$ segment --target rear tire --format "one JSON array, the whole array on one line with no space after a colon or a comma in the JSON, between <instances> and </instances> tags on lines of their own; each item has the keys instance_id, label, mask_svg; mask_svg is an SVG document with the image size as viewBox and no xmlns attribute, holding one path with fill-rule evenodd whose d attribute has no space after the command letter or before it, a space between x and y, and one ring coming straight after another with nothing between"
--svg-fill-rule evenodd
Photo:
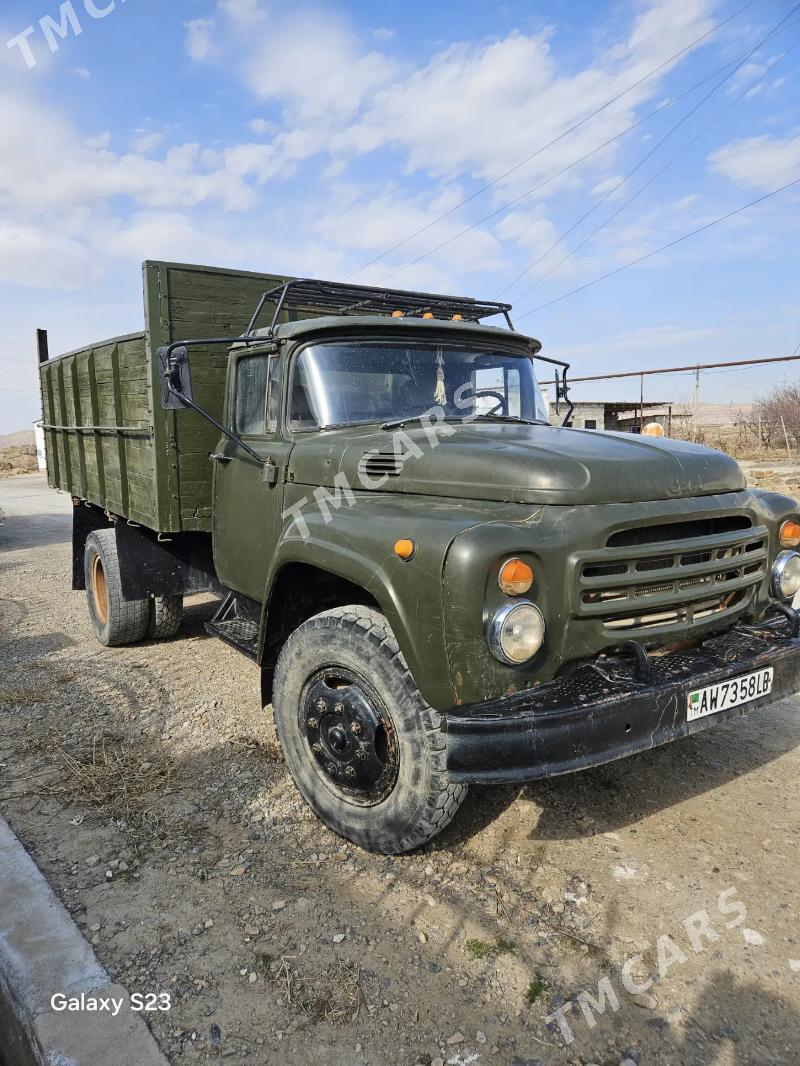
<instances>
[{"instance_id":1,"label":"rear tire","mask_svg":"<svg viewBox=\"0 0 800 1066\"><path fill-rule=\"evenodd\" d=\"M179 595L169 595L171 596L152 597L150 601L150 613L147 637L151 639L167 639L175 636L180 628L183 611L183 597Z\"/></svg>"},{"instance_id":2,"label":"rear tire","mask_svg":"<svg viewBox=\"0 0 800 1066\"><path fill-rule=\"evenodd\" d=\"M440 715L424 701L417 688L386 618L374 609L357 605L327 611L302 624L288 639L277 661L273 690L274 721L288 767L301 794L320 818L338 834L368 849L387 854L405 853L429 841L450 823L466 795L468 786L451 782L447 773L445 742Z\"/></svg>"},{"instance_id":3,"label":"rear tire","mask_svg":"<svg viewBox=\"0 0 800 1066\"><path fill-rule=\"evenodd\" d=\"M150 599L130 600L123 597L115 534L113 529L103 529L91 533L87 538L84 557L85 581L90 616L95 634L99 642L105 646L118 646L138 642L144 638L150 619Z\"/></svg>"}]
</instances>

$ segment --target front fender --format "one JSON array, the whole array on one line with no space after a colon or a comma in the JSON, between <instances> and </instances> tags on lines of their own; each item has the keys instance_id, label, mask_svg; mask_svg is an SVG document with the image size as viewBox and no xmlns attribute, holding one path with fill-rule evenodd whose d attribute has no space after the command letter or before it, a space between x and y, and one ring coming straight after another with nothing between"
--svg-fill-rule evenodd
<instances>
[{"instance_id":1,"label":"front fender","mask_svg":"<svg viewBox=\"0 0 800 1066\"><path fill-rule=\"evenodd\" d=\"M286 485L285 512L305 497L312 499L302 510L308 536L303 536L299 525L290 517L284 527L269 569L261 630L264 635L272 592L283 568L294 563L308 564L360 586L373 597L389 621L415 681L424 699L437 710L448 710L457 700L450 681L444 630L443 570L448 548L457 535L480 519L464 507L448 501L382 493L354 493L352 505L345 501L336 509L331 505L327 517L314 503L312 491L303 485ZM416 548L411 558L404 561L394 553L394 543L403 537L413 540Z\"/></svg>"}]
</instances>

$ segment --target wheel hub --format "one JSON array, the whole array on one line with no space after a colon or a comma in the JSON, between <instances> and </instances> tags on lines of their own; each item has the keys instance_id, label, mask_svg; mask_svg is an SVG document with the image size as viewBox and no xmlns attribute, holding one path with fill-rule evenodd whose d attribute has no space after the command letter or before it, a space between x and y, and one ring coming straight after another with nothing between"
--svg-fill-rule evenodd
<instances>
[{"instance_id":1,"label":"wheel hub","mask_svg":"<svg viewBox=\"0 0 800 1066\"><path fill-rule=\"evenodd\" d=\"M307 685L301 702L301 723L317 768L327 780L362 803L377 803L390 793L396 781L399 765L397 740L391 719L374 693L360 680L339 670L330 669L317 674Z\"/></svg>"}]
</instances>

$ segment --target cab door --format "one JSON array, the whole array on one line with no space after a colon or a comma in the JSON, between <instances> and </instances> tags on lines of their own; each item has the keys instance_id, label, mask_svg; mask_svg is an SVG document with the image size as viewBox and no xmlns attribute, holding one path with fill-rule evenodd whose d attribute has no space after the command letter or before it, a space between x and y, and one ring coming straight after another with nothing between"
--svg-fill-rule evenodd
<instances>
[{"instance_id":1,"label":"cab door","mask_svg":"<svg viewBox=\"0 0 800 1066\"><path fill-rule=\"evenodd\" d=\"M269 564L280 534L285 470L291 445L281 434L281 359L276 353L255 353L234 357L229 374L227 405L227 424L261 458L259 462L233 440L222 438L212 458L214 465L213 485L214 493L213 544L216 569L222 584L255 600L263 599Z\"/></svg>"}]
</instances>

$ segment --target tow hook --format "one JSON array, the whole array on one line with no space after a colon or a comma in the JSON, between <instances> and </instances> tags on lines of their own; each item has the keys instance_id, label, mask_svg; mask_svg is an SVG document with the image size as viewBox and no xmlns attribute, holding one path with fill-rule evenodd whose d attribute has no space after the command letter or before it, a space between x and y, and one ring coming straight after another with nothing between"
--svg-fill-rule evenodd
<instances>
[{"instance_id":1,"label":"tow hook","mask_svg":"<svg viewBox=\"0 0 800 1066\"><path fill-rule=\"evenodd\" d=\"M789 627L789 639L797 638L800 633L800 613L792 607L781 603L774 603L774 609L787 620Z\"/></svg>"},{"instance_id":2,"label":"tow hook","mask_svg":"<svg viewBox=\"0 0 800 1066\"><path fill-rule=\"evenodd\" d=\"M619 648L620 652L629 654L635 656L636 664L635 676L637 680L643 683L648 683L651 679L652 671L652 667L650 659L644 647L636 641L624 641Z\"/></svg>"}]
</instances>

